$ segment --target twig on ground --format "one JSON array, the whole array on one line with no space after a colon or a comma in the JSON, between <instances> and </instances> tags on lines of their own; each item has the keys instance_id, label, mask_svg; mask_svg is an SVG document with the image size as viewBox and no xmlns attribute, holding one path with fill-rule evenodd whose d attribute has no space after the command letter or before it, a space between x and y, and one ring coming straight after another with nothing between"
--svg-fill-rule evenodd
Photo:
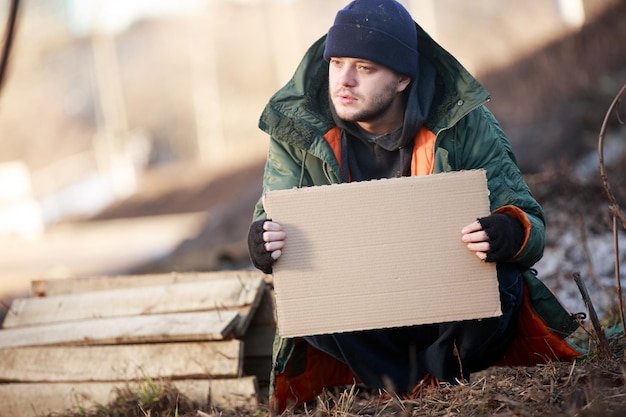
<instances>
[{"instance_id":1,"label":"twig on ground","mask_svg":"<svg viewBox=\"0 0 626 417\"><path fill-rule=\"evenodd\" d=\"M599 321L598 317L585 285L579 273L573 273L573 277L578 287L588 311L589 317L591 321L597 337L600 351L608 360L612 357L606 336Z\"/></svg>"}]
</instances>

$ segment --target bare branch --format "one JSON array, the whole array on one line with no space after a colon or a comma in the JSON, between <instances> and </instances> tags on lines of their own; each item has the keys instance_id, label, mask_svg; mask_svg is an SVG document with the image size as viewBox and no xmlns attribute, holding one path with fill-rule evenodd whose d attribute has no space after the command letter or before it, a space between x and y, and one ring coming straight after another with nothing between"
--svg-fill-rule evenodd
<instances>
[{"instance_id":1,"label":"bare branch","mask_svg":"<svg viewBox=\"0 0 626 417\"><path fill-rule=\"evenodd\" d=\"M601 127L598 142L598 151L600 174L604 188L610 203L611 209L615 215L620 219L622 225L626 230L626 219L621 211L611 190L606 173L604 164L603 145L605 133L609 118L621 100L621 97L626 90L626 83L620 90L609 107Z\"/></svg>"},{"instance_id":2,"label":"bare branch","mask_svg":"<svg viewBox=\"0 0 626 417\"><path fill-rule=\"evenodd\" d=\"M624 316L623 301L621 287L618 241L617 218L621 221L622 227L626 228L626 219L621 211L611 190L605 170L603 152L603 145L605 133L609 118L615 110L617 106L621 101L621 97L626 90L626 83L620 90L612 102L608 109L602 124L598 141L598 151L600 174L604 188L608 198L613 219L614 250L615 254L615 274L619 313L625 338L626 336L626 324ZM624 123L618 112L616 112L618 120L622 125Z\"/></svg>"},{"instance_id":3,"label":"bare branch","mask_svg":"<svg viewBox=\"0 0 626 417\"><path fill-rule=\"evenodd\" d=\"M614 258L615 272L616 288L618 299L618 304L619 314L622 326L622 330L626 338L626 324L624 316L623 299L622 295L620 274L619 251L619 244L617 228L617 218L614 213L613 218L613 226L614 248L614 252L615 260Z\"/></svg>"}]
</instances>

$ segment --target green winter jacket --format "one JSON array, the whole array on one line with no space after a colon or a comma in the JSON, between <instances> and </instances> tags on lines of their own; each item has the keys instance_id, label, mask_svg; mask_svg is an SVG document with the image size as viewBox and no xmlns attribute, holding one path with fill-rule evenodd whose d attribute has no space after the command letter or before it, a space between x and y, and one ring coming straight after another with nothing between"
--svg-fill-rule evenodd
<instances>
[{"instance_id":1,"label":"green winter jacket","mask_svg":"<svg viewBox=\"0 0 626 417\"><path fill-rule=\"evenodd\" d=\"M509 142L497 121L484 105L489 99L489 93L463 68L461 64L420 29L419 50L421 58L430 60L437 70L443 83L439 83L433 105L425 126L436 135L433 173L484 168L487 174L491 211L506 206L515 206L523 211L530 225L523 250L512 261L529 268L542 257L545 240L544 212L531 194L520 172ZM290 81L273 96L261 115L259 125L271 138L263 181L263 191L329 184L341 182L339 162L324 135L335 126L328 104L328 64L322 57L326 37L322 37L310 48ZM254 221L266 217L260 199L254 211Z\"/></svg>"},{"instance_id":2,"label":"green winter jacket","mask_svg":"<svg viewBox=\"0 0 626 417\"><path fill-rule=\"evenodd\" d=\"M511 261L528 269L542 257L545 241L544 217L542 209L531 194L520 172L509 142L498 123L485 105L490 99L488 92L469 74L457 60L428 36L418 25L420 59L427 59L434 65L439 75L435 97L425 127L434 134L433 165L431 173L484 168L487 174L491 211L495 212L504 207L515 207L526 232L524 245ZM340 163L335 153L325 137L335 126L328 104L328 63L322 58L326 37L322 37L310 47L291 80L272 97L260 117L259 127L271 136L263 183L263 191L331 184L341 182ZM281 339L278 333L275 342L271 384L275 384L277 374L294 374L293 367L286 370L293 355L301 359L293 339ZM259 198L252 220L262 219L266 216ZM284 398L272 398L273 406L279 411L285 408ZM283 389L293 391L293 387Z\"/></svg>"}]
</instances>

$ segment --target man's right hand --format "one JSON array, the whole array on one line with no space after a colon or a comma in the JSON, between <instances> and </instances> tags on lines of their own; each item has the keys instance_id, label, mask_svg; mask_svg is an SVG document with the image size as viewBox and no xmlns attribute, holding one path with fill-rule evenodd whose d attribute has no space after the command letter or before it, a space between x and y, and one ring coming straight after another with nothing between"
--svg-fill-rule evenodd
<instances>
[{"instance_id":1,"label":"man's right hand","mask_svg":"<svg viewBox=\"0 0 626 417\"><path fill-rule=\"evenodd\" d=\"M265 247L266 251L270 252L272 259L277 260L280 256L285 243L286 234L283 230L281 225L277 223L270 220L266 220L263 224L263 241L267 243L265 243Z\"/></svg>"},{"instance_id":2,"label":"man's right hand","mask_svg":"<svg viewBox=\"0 0 626 417\"><path fill-rule=\"evenodd\" d=\"M267 274L272 274L272 266L276 260L280 257L285 242L286 234L283 230L281 225L270 220L261 219L252 223L249 230L248 239L248 247L251 259L255 267Z\"/></svg>"}]
</instances>

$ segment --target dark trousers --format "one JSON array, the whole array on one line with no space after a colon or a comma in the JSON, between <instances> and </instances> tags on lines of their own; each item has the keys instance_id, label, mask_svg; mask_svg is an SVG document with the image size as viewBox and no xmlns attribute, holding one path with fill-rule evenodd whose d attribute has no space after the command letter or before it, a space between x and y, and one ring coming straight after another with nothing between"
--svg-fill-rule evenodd
<instances>
[{"instance_id":1,"label":"dark trousers","mask_svg":"<svg viewBox=\"0 0 626 417\"><path fill-rule=\"evenodd\" d=\"M305 337L308 343L347 364L362 383L371 388L384 388L388 390L400 392L410 391L428 372L440 380L454 384L461 379L469 380L470 373L485 369L497 361L505 352L515 332L517 317L523 298L523 284L521 270L514 265L499 263L497 269L502 313L500 317L485 319L364 331ZM455 289L463 292L463 287Z\"/></svg>"}]
</instances>

